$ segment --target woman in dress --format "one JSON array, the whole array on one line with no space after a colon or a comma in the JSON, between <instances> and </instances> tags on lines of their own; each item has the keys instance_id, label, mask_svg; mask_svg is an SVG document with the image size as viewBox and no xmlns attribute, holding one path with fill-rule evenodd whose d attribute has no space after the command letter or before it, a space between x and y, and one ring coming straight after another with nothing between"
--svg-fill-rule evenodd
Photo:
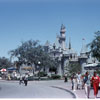
<instances>
[{"instance_id":1,"label":"woman in dress","mask_svg":"<svg viewBox=\"0 0 100 100\"><path fill-rule=\"evenodd\" d=\"M97 97L99 85L99 75L98 77L95 71L94 74L92 78L92 82L94 91L94 95L96 99Z\"/></svg>"}]
</instances>

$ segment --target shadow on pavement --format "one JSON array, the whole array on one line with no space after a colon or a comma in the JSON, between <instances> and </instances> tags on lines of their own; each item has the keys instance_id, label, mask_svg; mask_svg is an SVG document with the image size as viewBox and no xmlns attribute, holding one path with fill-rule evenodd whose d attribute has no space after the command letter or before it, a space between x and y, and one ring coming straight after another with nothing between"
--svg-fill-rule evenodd
<instances>
[{"instance_id":1,"label":"shadow on pavement","mask_svg":"<svg viewBox=\"0 0 100 100\"><path fill-rule=\"evenodd\" d=\"M68 92L74 97L72 98L76 98L76 95L69 90L59 87L55 86L50 86L53 88L57 88Z\"/></svg>"}]
</instances>

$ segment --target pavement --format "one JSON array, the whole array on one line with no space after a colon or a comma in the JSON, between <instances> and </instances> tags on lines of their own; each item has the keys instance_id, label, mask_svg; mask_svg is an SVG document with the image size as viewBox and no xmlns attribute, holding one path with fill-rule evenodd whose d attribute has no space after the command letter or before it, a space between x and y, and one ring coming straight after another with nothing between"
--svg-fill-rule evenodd
<instances>
[{"instance_id":1,"label":"pavement","mask_svg":"<svg viewBox=\"0 0 100 100\"><path fill-rule=\"evenodd\" d=\"M63 83L59 85L55 85L56 89L57 87L61 89L62 89L66 90L65 89L69 91L74 95L75 95L76 98L84 98L82 99L87 98L86 93L85 95L85 90L81 88L77 90L73 91L71 88L71 82L69 81L67 82L63 82ZM96 98L94 97L94 93L93 88L91 88L90 93L90 97L88 98L92 99ZM100 99L100 89L99 89L97 97L97 99Z\"/></svg>"},{"instance_id":2,"label":"pavement","mask_svg":"<svg viewBox=\"0 0 100 100\"><path fill-rule=\"evenodd\" d=\"M51 80L47 81L30 81L28 85L28 86L31 90L32 84L36 84L37 85L32 88L36 88L34 87L39 86L41 88L42 87L46 89L52 89L49 87L55 88L55 89L55 93L56 93L56 91L57 91L61 92L59 90L56 90L57 89L59 89L65 91L67 92L62 92L61 93L63 98L64 95L66 99L67 98L67 93L68 91L70 94L68 94L69 96L71 94L72 96L72 98L78 98L79 99L80 98L85 99L86 97L84 89L82 89L74 91L71 89L71 81L65 82L63 81L65 80ZM94 99L94 93L93 88L91 88L90 93L90 99ZM97 99L100 99L100 89L99 89L97 97ZM18 81L10 81L8 82L11 83L17 83L18 85ZM2 80L0 80L2 82L3 82L7 83L8 81ZM41 89L41 91L43 91L47 93L48 92L44 91L44 89ZM40 92L40 90L37 91ZM47 95L49 96L48 93ZM42 95L41 96L42 98Z\"/></svg>"},{"instance_id":3,"label":"pavement","mask_svg":"<svg viewBox=\"0 0 100 100\"><path fill-rule=\"evenodd\" d=\"M57 84L59 84L59 85L63 83L63 81L58 80L42 81L29 81L27 86L26 86L23 84L19 85L19 81L6 81L2 80L1 82L0 80L0 98L62 98L60 99L64 98L62 99L67 98L75 98L74 95L73 96L70 92L57 88L52 87Z\"/></svg>"}]
</instances>

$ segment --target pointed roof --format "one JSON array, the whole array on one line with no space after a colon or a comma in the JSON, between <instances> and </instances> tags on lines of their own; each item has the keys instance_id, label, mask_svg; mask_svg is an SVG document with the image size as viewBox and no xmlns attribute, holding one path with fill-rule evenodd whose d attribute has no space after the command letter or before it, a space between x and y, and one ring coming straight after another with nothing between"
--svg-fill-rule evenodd
<instances>
[{"instance_id":1,"label":"pointed roof","mask_svg":"<svg viewBox=\"0 0 100 100\"><path fill-rule=\"evenodd\" d=\"M71 49L71 39L69 37L69 49Z\"/></svg>"},{"instance_id":2,"label":"pointed roof","mask_svg":"<svg viewBox=\"0 0 100 100\"><path fill-rule=\"evenodd\" d=\"M71 54L76 54L76 50L75 52L73 48L70 49L68 49L68 53Z\"/></svg>"},{"instance_id":3,"label":"pointed roof","mask_svg":"<svg viewBox=\"0 0 100 100\"><path fill-rule=\"evenodd\" d=\"M60 33L65 33L66 31L66 29L64 25L62 24L61 26Z\"/></svg>"},{"instance_id":4,"label":"pointed roof","mask_svg":"<svg viewBox=\"0 0 100 100\"><path fill-rule=\"evenodd\" d=\"M65 29L65 27L62 23L61 27L61 31L63 29Z\"/></svg>"},{"instance_id":5,"label":"pointed roof","mask_svg":"<svg viewBox=\"0 0 100 100\"><path fill-rule=\"evenodd\" d=\"M68 53L71 54L76 54L76 51L72 48L71 43L71 38L69 36L69 42Z\"/></svg>"},{"instance_id":6,"label":"pointed roof","mask_svg":"<svg viewBox=\"0 0 100 100\"><path fill-rule=\"evenodd\" d=\"M47 40L45 44L45 46L50 46L50 42Z\"/></svg>"},{"instance_id":7,"label":"pointed roof","mask_svg":"<svg viewBox=\"0 0 100 100\"><path fill-rule=\"evenodd\" d=\"M83 44L81 50L80 54L81 53L85 53L88 52L87 47L85 44Z\"/></svg>"},{"instance_id":8,"label":"pointed roof","mask_svg":"<svg viewBox=\"0 0 100 100\"><path fill-rule=\"evenodd\" d=\"M85 39L83 37L82 41L82 45L81 52L79 53L84 54L88 52L88 51L87 47L85 43Z\"/></svg>"},{"instance_id":9,"label":"pointed roof","mask_svg":"<svg viewBox=\"0 0 100 100\"><path fill-rule=\"evenodd\" d=\"M56 38L55 44L56 48L59 48L60 46L59 39L59 35L57 35Z\"/></svg>"}]
</instances>

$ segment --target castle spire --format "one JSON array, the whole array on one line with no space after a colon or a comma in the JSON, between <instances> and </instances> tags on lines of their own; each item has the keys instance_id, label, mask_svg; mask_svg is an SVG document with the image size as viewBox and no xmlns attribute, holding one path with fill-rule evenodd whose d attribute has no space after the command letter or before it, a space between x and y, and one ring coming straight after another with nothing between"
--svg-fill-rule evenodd
<instances>
[{"instance_id":1,"label":"castle spire","mask_svg":"<svg viewBox=\"0 0 100 100\"><path fill-rule=\"evenodd\" d=\"M71 49L71 38L69 36L69 49Z\"/></svg>"},{"instance_id":2,"label":"castle spire","mask_svg":"<svg viewBox=\"0 0 100 100\"><path fill-rule=\"evenodd\" d=\"M60 47L59 40L59 36L56 32L56 41L55 42L56 48L59 48Z\"/></svg>"},{"instance_id":3,"label":"castle spire","mask_svg":"<svg viewBox=\"0 0 100 100\"><path fill-rule=\"evenodd\" d=\"M65 50L66 46L65 44L66 40L66 36L65 35L66 29L64 25L62 23L60 31L60 35L59 39L60 43L62 49Z\"/></svg>"},{"instance_id":4,"label":"castle spire","mask_svg":"<svg viewBox=\"0 0 100 100\"><path fill-rule=\"evenodd\" d=\"M84 53L84 55L87 51L87 47L85 43L85 39L83 38L82 40L82 44L81 53Z\"/></svg>"},{"instance_id":5,"label":"castle spire","mask_svg":"<svg viewBox=\"0 0 100 100\"><path fill-rule=\"evenodd\" d=\"M65 27L62 23L60 33L63 34L66 32Z\"/></svg>"}]
</instances>

